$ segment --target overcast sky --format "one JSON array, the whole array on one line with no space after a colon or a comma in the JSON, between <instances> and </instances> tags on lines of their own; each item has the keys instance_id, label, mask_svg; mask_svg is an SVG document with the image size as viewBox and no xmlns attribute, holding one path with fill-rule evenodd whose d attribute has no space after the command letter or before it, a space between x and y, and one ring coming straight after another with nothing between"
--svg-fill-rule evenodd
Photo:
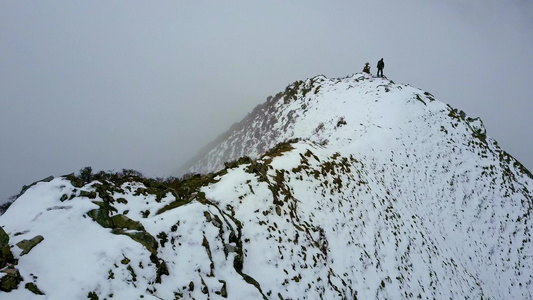
<instances>
[{"instance_id":1,"label":"overcast sky","mask_svg":"<svg viewBox=\"0 0 533 300\"><path fill-rule=\"evenodd\" d=\"M430 92L438 99L483 120L489 135L497 140L502 148L533 171L533 98L530 91L533 78L533 4L529 0L469 1L392 0L388 1L143 1L14 1L0 0L0 202L19 192L22 186L51 175L58 176L74 172L91 165L94 170L136 169L149 176L166 177L194 155L197 150L239 121L257 105L295 81L321 74L331 77L343 77L361 71L365 62L370 62L374 74L377 61L383 56L386 65L384 74L397 83L406 83Z\"/></svg>"}]
</instances>

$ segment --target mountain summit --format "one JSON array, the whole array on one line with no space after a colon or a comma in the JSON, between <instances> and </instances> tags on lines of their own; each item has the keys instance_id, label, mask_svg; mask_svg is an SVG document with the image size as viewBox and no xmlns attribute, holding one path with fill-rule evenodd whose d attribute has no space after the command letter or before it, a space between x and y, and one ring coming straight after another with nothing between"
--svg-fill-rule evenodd
<instances>
[{"instance_id":1,"label":"mountain summit","mask_svg":"<svg viewBox=\"0 0 533 300\"><path fill-rule=\"evenodd\" d=\"M0 286L2 299L138 299L394 299L417 298L531 299L533 274L530 214L533 208L533 177L521 164L505 152L487 134L482 122L435 99L431 94L415 88L365 74L356 74L346 78L331 79L321 76L294 83L256 108L243 120L207 147L186 169L189 174L180 179L157 180L145 178L135 171L93 174L91 168L30 186L0 218L0 249L2 253Z\"/></svg>"},{"instance_id":2,"label":"mountain summit","mask_svg":"<svg viewBox=\"0 0 533 300\"><path fill-rule=\"evenodd\" d=\"M440 142L449 143L450 137L445 134L460 124L473 136L484 142L486 131L480 119L467 117L465 113L436 100L431 94L407 85L396 84L391 80L373 77L365 72L350 77L329 79L322 75L303 81L296 81L274 97L269 97L266 102L258 106L240 122L236 124L207 147L191 162L186 166L181 168L181 172L206 173L221 169L225 162L235 160L243 156L256 159L278 144L293 139L297 139L339 149L346 149L350 154L358 151L365 154L375 151L382 153L398 150L406 150L410 145L398 145L407 142L419 147L422 141L429 148ZM435 126L441 131L434 139L434 144L428 144L420 138L434 134ZM443 136L445 140L437 140L437 136Z\"/></svg>"}]
</instances>

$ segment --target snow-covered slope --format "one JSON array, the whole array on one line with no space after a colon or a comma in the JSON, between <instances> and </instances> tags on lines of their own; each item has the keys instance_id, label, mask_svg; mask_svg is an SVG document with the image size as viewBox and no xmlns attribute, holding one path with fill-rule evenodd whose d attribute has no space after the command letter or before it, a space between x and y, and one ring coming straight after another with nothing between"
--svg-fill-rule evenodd
<instances>
[{"instance_id":1,"label":"snow-covered slope","mask_svg":"<svg viewBox=\"0 0 533 300\"><path fill-rule=\"evenodd\" d=\"M143 178L132 172L60 177L31 186L1 217L0 245L6 264L0 286L11 286L11 292L0 294L1 299L137 299L220 299L376 299L435 298L531 299L533 287L531 222L533 178L529 172L487 136L482 122L444 104L422 90L363 74L342 79L329 79L322 76L298 82L257 108L204 157L191 167L190 172L217 172L164 182Z\"/></svg>"}]
</instances>

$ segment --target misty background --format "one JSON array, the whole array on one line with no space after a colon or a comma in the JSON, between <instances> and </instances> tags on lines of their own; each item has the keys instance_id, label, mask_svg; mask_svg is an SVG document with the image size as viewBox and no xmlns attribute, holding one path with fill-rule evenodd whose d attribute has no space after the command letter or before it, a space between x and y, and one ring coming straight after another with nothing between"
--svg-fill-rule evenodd
<instances>
[{"instance_id":1,"label":"misty background","mask_svg":"<svg viewBox=\"0 0 533 300\"><path fill-rule=\"evenodd\" d=\"M529 170L533 170L533 150L532 125L533 98L530 93L533 45L533 5L531 1L431 1L425 0L383 1L129 1L0 1L0 203L19 192L22 186L51 175L61 176L91 165L94 171L135 169L150 177L167 177L195 155L199 149L242 119L255 107L293 82L322 74L328 77L344 77L361 71L365 63L369 62L375 75L377 61L383 57L385 62L384 74L396 83L406 83L432 93L436 98L483 120L489 136L496 139L501 147L525 165Z\"/></svg>"}]
</instances>

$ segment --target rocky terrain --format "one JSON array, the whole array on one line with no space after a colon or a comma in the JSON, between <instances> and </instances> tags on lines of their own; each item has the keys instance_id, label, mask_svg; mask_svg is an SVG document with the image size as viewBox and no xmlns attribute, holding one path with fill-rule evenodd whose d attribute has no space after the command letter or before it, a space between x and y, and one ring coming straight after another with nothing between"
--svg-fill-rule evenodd
<instances>
[{"instance_id":1,"label":"rocky terrain","mask_svg":"<svg viewBox=\"0 0 533 300\"><path fill-rule=\"evenodd\" d=\"M138 172L127 170L116 173L92 173L91 169L37 183L27 188L0 218L0 277L0 298L5 299L399 299L411 298L432 299L531 299L533 287L531 223L533 175L488 136L481 120L440 102L428 92L383 78L374 78L367 74L356 74L345 78L316 77L295 83L257 107L243 120L211 144L185 168L187 176L162 180L145 178Z\"/></svg>"}]
</instances>

